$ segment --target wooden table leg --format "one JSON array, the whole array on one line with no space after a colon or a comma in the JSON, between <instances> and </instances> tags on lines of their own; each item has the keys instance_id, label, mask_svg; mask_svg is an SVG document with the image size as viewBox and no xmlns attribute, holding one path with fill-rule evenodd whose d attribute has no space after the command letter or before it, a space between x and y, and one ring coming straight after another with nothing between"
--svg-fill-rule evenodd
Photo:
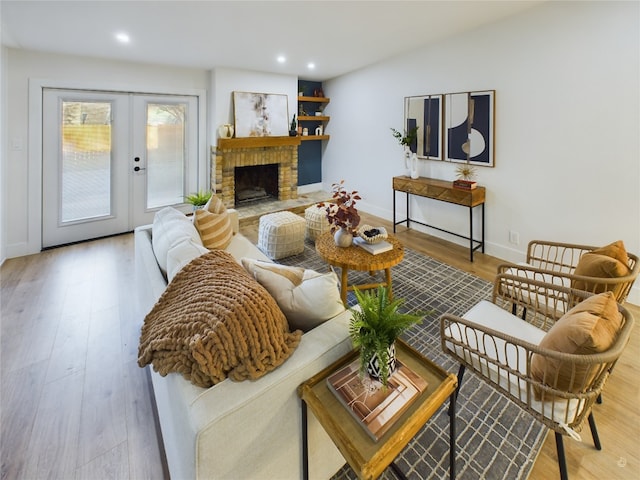
<instances>
[{"instance_id":1,"label":"wooden table leg","mask_svg":"<svg viewBox=\"0 0 640 480\"><path fill-rule=\"evenodd\" d=\"M348 274L348 270L345 266L341 267L341 298L344 305L347 306L347 290Z\"/></svg>"}]
</instances>

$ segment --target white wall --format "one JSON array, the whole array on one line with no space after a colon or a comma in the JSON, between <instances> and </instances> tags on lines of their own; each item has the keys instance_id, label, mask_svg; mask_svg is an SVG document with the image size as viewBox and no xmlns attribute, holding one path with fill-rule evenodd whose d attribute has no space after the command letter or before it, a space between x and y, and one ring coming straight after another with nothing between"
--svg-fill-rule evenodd
<instances>
[{"instance_id":1,"label":"white wall","mask_svg":"<svg viewBox=\"0 0 640 480\"><path fill-rule=\"evenodd\" d=\"M209 73L205 70L164 67L70 56L47 54L15 49L6 49L6 78L7 99L4 120L7 124L3 145L16 141L22 144L22 149L11 148L6 158L2 159L6 181L1 216L6 242L4 246L7 258L38 252L41 246L40 227L41 192L37 172L40 168L41 157L38 151L39 145L35 139L38 126L34 121L40 113L34 103L34 98L29 96L29 85L36 83L49 84L64 88L92 88L96 89L152 93L170 93L193 94L197 92L206 92L209 85ZM206 154L206 143L202 153Z\"/></svg>"},{"instance_id":2,"label":"white wall","mask_svg":"<svg viewBox=\"0 0 640 480\"><path fill-rule=\"evenodd\" d=\"M628 250L640 255L640 122L639 117L640 53L639 2L549 2L509 19L325 83L324 91L332 100L326 112L332 116L326 132L332 135L323 157L323 183L327 189L331 183L344 178L348 187L362 192L361 210L392 219L391 176L404 174L402 153L389 128L403 129L403 100L404 96L496 89L496 139L495 168L479 168L479 183L487 188L486 221L487 253L506 260L523 261L527 243L534 238L602 245L622 238ZM413 197L412 216L453 231L468 232L468 213L461 207ZM421 160L420 175L449 180L455 179L455 164ZM509 244L509 230L519 233L519 245ZM640 304L640 285L636 285L630 301ZM465 242L431 230L432 234L460 242Z\"/></svg>"},{"instance_id":3,"label":"white wall","mask_svg":"<svg viewBox=\"0 0 640 480\"><path fill-rule=\"evenodd\" d=\"M7 102L6 80L7 70L6 66L7 56L7 51L5 47L1 45L0 50L0 266L6 258L6 230L2 214L5 203L5 196L6 188L5 181L6 177L5 172L5 165L8 154L8 140L6 124Z\"/></svg>"}]
</instances>

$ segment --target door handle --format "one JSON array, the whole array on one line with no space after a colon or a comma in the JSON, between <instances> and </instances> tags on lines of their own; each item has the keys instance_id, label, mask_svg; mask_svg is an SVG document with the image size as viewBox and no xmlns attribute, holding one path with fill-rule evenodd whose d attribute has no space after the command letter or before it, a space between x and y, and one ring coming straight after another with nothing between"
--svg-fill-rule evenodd
<instances>
[{"instance_id":1,"label":"door handle","mask_svg":"<svg viewBox=\"0 0 640 480\"><path fill-rule=\"evenodd\" d=\"M146 170L146 168L142 168L138 166L135 166L134 169L135 173L136 172L143 170Z\"/></svg>"}]
</instances>

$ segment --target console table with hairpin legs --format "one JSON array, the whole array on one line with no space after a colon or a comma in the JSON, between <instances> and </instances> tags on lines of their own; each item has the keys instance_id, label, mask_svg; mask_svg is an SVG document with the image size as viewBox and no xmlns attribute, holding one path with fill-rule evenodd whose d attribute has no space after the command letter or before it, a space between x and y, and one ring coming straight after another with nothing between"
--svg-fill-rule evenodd
<instances>
[{"instance_id":1,"label":"console table with hairpin legs","mask_svg":"<svg viewBox=\"0 0 640 480\"><path fill-rule=\"evenodd\" d=\"M478 187L472 190L467 190L453 187L452 182L424 177L413 179L407 176L393 177L393 228L395 233L397 224L406 223L406 227L410 229L410 222L412 222L450 234L464 239L469 240L470 261L473 262L474 251L480 248L483 254L485 250L484 217L484 208L486 191L484 187ZM468 207L469 211L469 237L448 230L412 219L409 208L409 195L415 195L436 200ZM406 219L396 221L396 195L398 191L406 193ZM474 240L473 235L473 209L478 206L481 208L481 240Z\"/></svg>"}]
</instances>

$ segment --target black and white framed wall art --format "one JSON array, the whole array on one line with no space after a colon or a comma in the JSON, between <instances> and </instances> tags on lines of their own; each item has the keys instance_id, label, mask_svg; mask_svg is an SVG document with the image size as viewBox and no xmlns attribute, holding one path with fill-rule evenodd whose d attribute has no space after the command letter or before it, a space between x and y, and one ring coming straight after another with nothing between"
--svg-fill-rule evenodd
<instances>
[{"instance_id":1,"label":"black and white framed wall art","mask_svg":"<svg viewBox=\"0 0 640 480\"><path fill-rule=\"evenodd\" d=\"M418 127L417 135L416 139L410 147L412 152L416 153L418 158L436 160L443 160L443 151L442 142L443 134L442 130L443 126L443 99L441 94L431 95L405 97L405 127L407 132L411 131L416 127Z\"/></svg>"},{"instance_id":2,"label":"black and white framed wall art","mask_svg":"<svg viewBox=\"0 0 640 480\"><path fill-rule=\"evenodd\" d=\"M494 167L495 121L495 89L486 91L480 91L444 94L445 110L445 158L450 161L457 162L467 162L473 165Z\"/></svg>"}]
</instances>

